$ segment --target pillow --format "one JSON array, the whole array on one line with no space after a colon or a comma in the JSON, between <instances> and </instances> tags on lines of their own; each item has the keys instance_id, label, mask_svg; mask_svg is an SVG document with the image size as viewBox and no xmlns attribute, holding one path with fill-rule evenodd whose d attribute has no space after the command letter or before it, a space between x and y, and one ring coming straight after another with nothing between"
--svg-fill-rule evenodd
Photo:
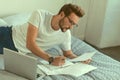
<instances>
[{"instance_id":1,"label":"pillow","mask_svg":"<svg viewBox=\"0 0 120 80\"><path fill-rule=\"evenodd\" d=\"M0 19L0 26L8 26L8 24L2 19Z\"/></svg>"},{"instance_id":2,"label":"pillow","mask_svg":"<svg viewBox=\"0 0 120 80\"><path fill-rule=\"evenodd\" d=\"M18 14L17 14L5 17L2 19L5 21L10 25L13 25L14 26L23 24L28 21L29 17L30 17L31 13L20 13Z\"/></svg>"}]
</instances>

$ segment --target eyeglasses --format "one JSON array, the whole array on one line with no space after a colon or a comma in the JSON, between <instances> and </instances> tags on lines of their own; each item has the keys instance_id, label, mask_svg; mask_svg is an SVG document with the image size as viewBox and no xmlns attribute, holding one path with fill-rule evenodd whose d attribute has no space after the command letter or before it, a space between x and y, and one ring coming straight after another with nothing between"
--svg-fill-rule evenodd
<instances>
[{"instance_id":1,"label":"eyeglasses","mask_svg":"<svg viewBox=\"0 0 120 80\"><path fill-rule=\"evenodd\" d=\"M78 27L78 24L74 23L67 15L67 18L70 24L74 26Z\"/></svg>"}]
</instances>

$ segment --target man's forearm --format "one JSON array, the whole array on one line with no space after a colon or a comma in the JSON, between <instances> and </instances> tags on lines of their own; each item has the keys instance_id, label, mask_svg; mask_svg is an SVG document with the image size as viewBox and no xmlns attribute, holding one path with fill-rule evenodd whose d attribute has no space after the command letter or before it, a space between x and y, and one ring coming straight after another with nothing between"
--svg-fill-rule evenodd
<instances>
[{"instance_id":1,"label":"man's forearm","mask_svg":"<svg viewBox=\"0 0 120 80\"><path fill-rule=\"evenodd\" d=\"M70 54L65 56L71 59L76 58L78 56L74 54Z\"/></svg>"},{"instance_id":2,"label":"man's forearm","mask_svg":"<svg viewBox=\"0 0 120 80\"><path fill-rule=\"evenodd\" d=\"M72 59L72 58L76 58L78 56L74 54L73 53L70 49L69 51L63 51L65 57Z\"/></svg>"}]
</instances>

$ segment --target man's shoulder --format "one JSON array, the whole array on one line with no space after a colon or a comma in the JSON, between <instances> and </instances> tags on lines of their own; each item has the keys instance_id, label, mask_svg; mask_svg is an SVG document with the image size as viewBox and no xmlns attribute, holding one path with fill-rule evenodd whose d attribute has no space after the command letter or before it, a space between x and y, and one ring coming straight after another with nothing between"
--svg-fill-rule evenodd
<instances>
[{"instance_id":1,"label":"man's shoulder","mask_svg":"<svg viewBox=\"0 0 120 80\"><path fill-rule=\"evenodd\" d=\"M69 31L68 29L65 33L65 34L70 35L71 33L70 29Z\"/></svg>"},{"instance_id":2,"label":"man's shoulder","mask_svg":"<svg viewBox=\"0 0 120 80\"><path fill-rule=\"evenodd\" d=\"M71 31L70 30L66 30L68 31L64 32L64 37L66 38L67 37L68 38L69 37L70 39L71 35Z\"/></svg>"},{"instance_id":3,"label":"man's shoulder","mask_svg":"<svg viewBox=\"0 0 120 80\"><path fill-rule=\"evenodd\" d=\"M50 12L50 11L42 9L37 9L34 11L33 12L41 14L54 14Z\"/></svg>"}]
</instances>

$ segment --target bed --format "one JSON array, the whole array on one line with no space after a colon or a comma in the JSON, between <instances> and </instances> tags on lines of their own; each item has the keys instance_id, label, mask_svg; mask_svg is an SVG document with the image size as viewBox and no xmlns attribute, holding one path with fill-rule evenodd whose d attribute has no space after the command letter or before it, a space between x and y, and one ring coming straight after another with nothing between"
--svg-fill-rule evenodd
<instances>
[{"instance_id":1,"label":"bed","mask_svg":"<svg viewBox=\"0 0 120 80\"><path fill-rule=\"evenodd\" d=\"M102 53L91 46L83 41L75 37L72 37L72 50L76 55L80 55L85 53L87 52L91 52L96 51L96 53L92 58L92 62L89 64L94 66L98 68L95 70L78 77L67 75L54 75L42 77L37 78L37 80L120 80L120 62ZM18 14L6 17L0 19L0 26L5 25L5 26L8 25L18 25L23 23L27 21L31 13L25 13L21 14ZM4 73L1 69L0 73L0 80L2 79L1 77L6 78L4 77L9 77L5 79L8 80L17 80L15 79L20 80L27 80L23 78L18 77L20 76L15 75L5 72ZM62 52L58 46L56 46L46 51L47 52L51 53L53 55L58 55L62 53L60 52ZM1 54L0 57L0 67L2 68L4 67L3 63L3 59ZM14 78L9 78L11 77L16 77ZM6 75L8 76L5 76Z\"/></svg>"}]
</instances>

